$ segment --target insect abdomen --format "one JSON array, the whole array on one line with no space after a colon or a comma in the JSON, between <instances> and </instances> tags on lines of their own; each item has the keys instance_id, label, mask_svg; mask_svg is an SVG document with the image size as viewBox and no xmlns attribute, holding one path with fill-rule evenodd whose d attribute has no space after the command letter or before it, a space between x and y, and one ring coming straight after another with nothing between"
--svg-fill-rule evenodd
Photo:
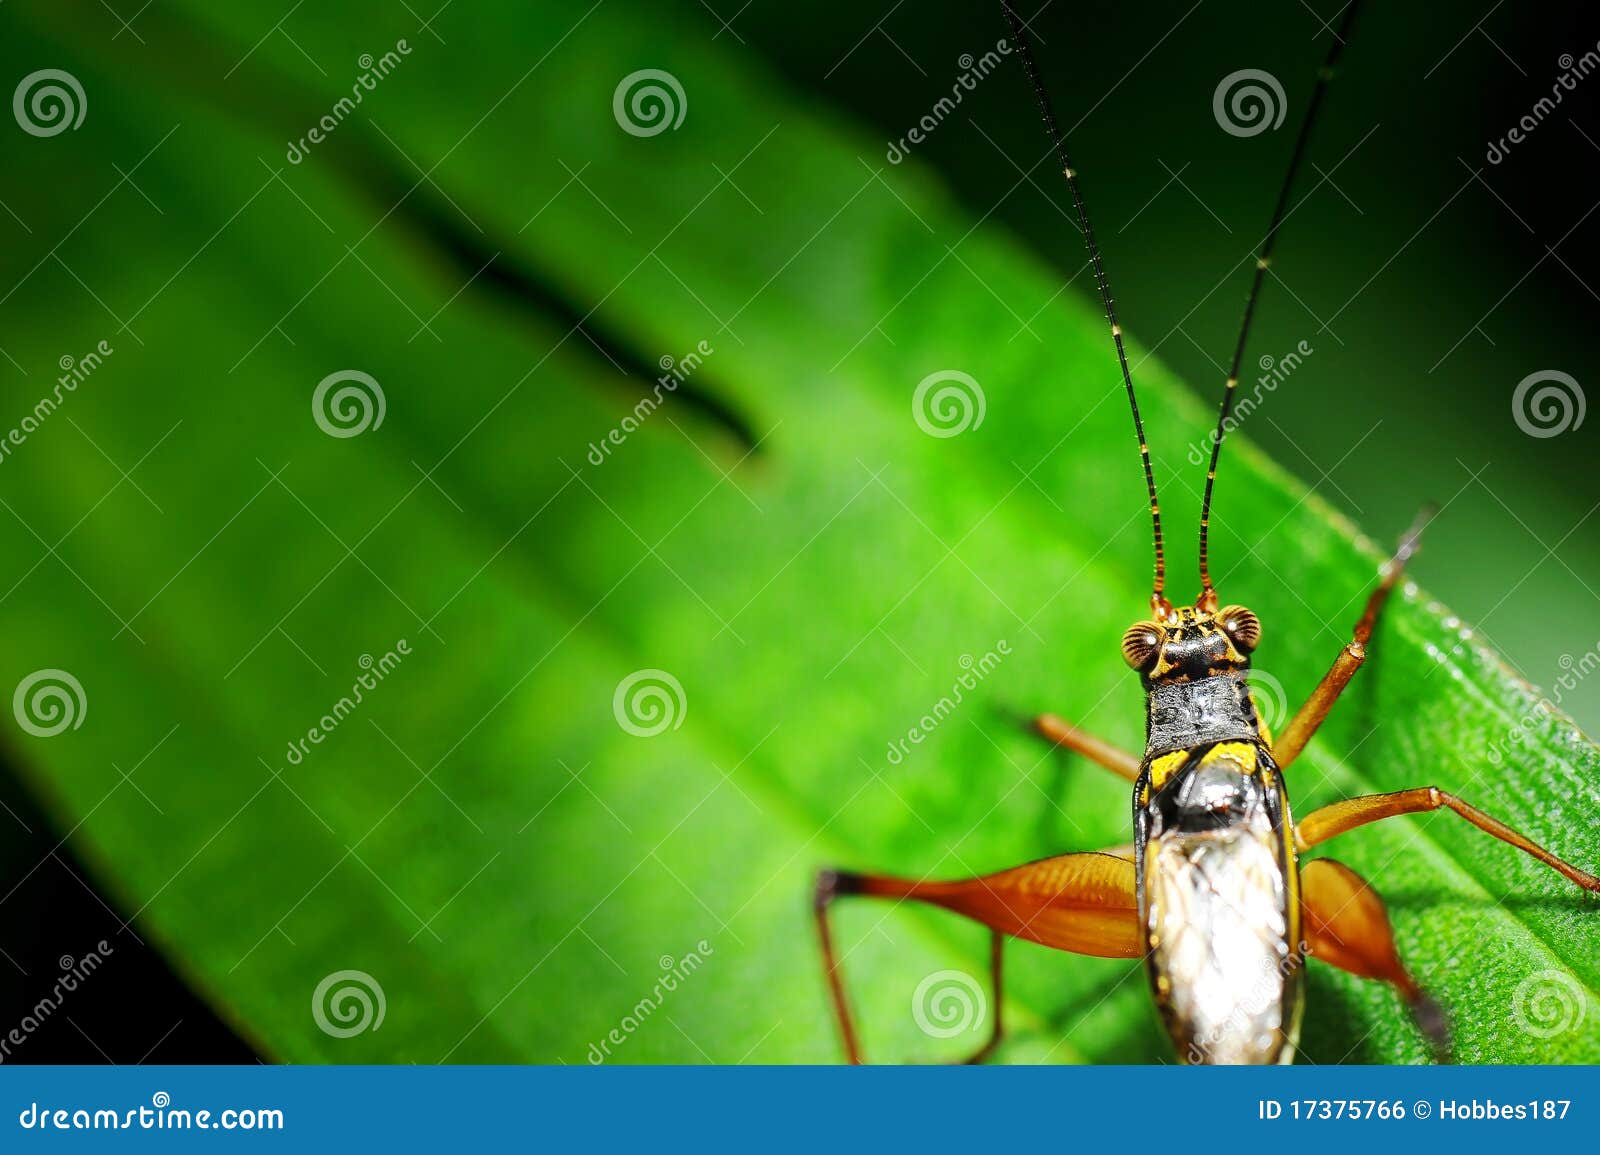
<instances>
[{"instance_id":1,"label":"insect abdomen","mask_svg":"<svg viewBox=\"0 0 1600 1155\"><path fill-rule=\"evenodd\" d=\"M1142 788L1139 829L1140 916L1147 935L1147 963L1158 1002L1182 1061L1213 1064L1288 1062L1296 1042L1301 994L1296 864L1287 837L1287 804L1275 763L1259 741L1232 741L1175 752L1148 764Z\"/></svg>"}]
</instances>

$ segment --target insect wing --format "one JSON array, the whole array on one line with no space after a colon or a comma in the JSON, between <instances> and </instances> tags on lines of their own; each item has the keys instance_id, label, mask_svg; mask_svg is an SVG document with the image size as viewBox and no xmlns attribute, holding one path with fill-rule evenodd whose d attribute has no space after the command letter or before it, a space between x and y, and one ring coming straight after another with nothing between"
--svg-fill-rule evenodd
<instances>
[{"instance_id":1,"label":"insect wing","mask_svg":"<svg viewBox=\"0 0 1600 1155\"><path fill-rule=\"evenodd\" d=\"M1227 1064L1286 1062L1292 1055L1300 1004L1297 895L1294 861L1285 837L1286 799L1269 755L1253 742L1217 745L1177 775L1152 802L1152 830L1143 847L1142 911L1150 949L1147 958L1156 995L1181 1058L1190 1063Z\"/></svg>"}]
</instances>

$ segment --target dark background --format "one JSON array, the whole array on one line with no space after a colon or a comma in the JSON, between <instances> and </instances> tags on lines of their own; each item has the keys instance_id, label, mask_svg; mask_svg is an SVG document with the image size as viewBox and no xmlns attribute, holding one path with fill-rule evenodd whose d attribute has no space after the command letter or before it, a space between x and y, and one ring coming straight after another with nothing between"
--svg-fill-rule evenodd
<instances>
[{"instance_id":1,"label":"dark background","mask_svg":"<svg viewBox=\"0 0 1600 1155\"><path fill-rule=\"evenodd\" d=\"M1525 437L1510 420L1511 390L1530 372L1561 369L1585 385L1594 379L1591 333L1600 301L1594 161L1600 154L1600 77L1592 76L1498 166L1484 155L1554 84L1561 56L1595 49L1600 22L1581 6L1482 3L1367 6L1315 141L1301 195L1328 174L1287 225L1248 363L1307 341L1316 350L1247 430L1268 453L1376 538L1392 537L1426 498L1447 505L1415 570L1420 581L1481 631L1534 684L1550 684L1564 655L1582 655L1599 641L1600 536L1589 516L1600 502L1600 476L1593 467L1596 419L1554 440ZM1209 97L1222 75L1245 67L1273 72L1297 109L1327 48L1336 4L1024 3L1040 56L1101 237L1123 324L1188 381L1220 388L1247 278L1241 262L1260 237L1288 155L1294 124L1244 140L1216 132ZM27 1042L16 1062L252 1061L253 1056L100 896L58 829L7 775L0 777L1 822L0 989L11 1022L49 988L62 953L81 955L103 937L116 948L115 964ZM670 0L707 37L734 38L836 117L863 122L888 142L901 138L955 82L963 53L980 56L1006 34L996 4L818 3L797 7L763 0ZM1013 59L912 153L914 164L933 166L979 215L990 214L1055 262L1074 293L1092 289L1059 179L1044 158L1045 140ZM1150 431L1166 490L1175 537L1189 534L1201 473L1184 459L1203 429ZM1600 687L1584 685L1563 704L1590 730L1600 726ZM99 5L80 5L83 37L110 37L116 22ZM442 29L475 16L460 3L438 17ZM1228 518L1229 490L1224 466L1218 518ZM7 62L7 89L26 70ZM110 2L133 18L132 0Z\"/></svg>"}]
</instances>

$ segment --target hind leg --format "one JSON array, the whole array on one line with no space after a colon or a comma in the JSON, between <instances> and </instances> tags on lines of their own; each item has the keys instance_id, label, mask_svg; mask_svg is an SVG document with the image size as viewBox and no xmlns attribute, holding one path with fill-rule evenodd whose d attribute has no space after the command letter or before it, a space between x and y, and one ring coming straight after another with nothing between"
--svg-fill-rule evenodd
<instances>
[{"instance_id":1,"label":"hind leg","mask_svg":"<svg viewBox=\"0 0 1600 1155\"><path fill-rule=\"evenodd\" d=\"M1360 977L1376 979L1390 984L1411 1009L1412 1015L1440 1058L1448 1062L1449 1046L1448 1022L1439 1007L1424 993L1401 962L1393 938L1393 931L1384 903L1364 879L1349 868L1332 859L1317 859L1301 866L1303 924L1310 956Z\"/></svg>"},{"instance_id":2,"label":"hind leg","mask_svg":"<svg viewBox=\"0 0 1600 1155\"><path fill-rule=\"evenodd\" d=\"M1004 935L1022 938L1061 950L1102 957L1138 958L1144 951L1138 928L1134 865L1130 859L1105 852L1061 855L981 877L949 881L919 881L880 875L822 871L815 882L814 907L827 982L848 1062L859 1065L863 1060L859 1037L850 1008L829 919L830 908L839 897L856 896L927 903L961 914L991 928L991 967L994 1013L989 1041L967 1061L978 1062L992 1051L1001 1038L1002 950Z\"/></svg>"}]
</instances>

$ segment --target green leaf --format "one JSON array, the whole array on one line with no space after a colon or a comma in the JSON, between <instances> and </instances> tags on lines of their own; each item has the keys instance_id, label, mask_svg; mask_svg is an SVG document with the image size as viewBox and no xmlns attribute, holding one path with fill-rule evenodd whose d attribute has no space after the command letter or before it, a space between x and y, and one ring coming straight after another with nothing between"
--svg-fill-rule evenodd
<instances>
[{"instance_id":1,"label":"green leaf","mask_svg":"<svg viewBox=\"0 0 1600 1155\"><path fill-rule=\"evenodd\" d=\"M34 177L6 200L33 231L4 252L13 420L51 389L60 357L113 348L3 460L5 686L45 667L71 671L85 691L82 725L48 739L7 727L7 750L126 914L266 1056L289 1061L829 1061L838 1057L810 925L809 881L820 864L958 876L1129 839L1126 787L1040 747L1014 718L1049 707L1128 747L1138 746L1142 703L1115 645L1148 590L1145 502L1114 365L1097 308L912 164L885 168L878 145L795 98L744 56L649 5L616 1L580 12L560 5L452 25L448 52L391 4L299 12L291 44L260 15L192 3L189 25L150 11L140 34L176 61L159 84L133 84L118 49L49 24L10 29L20 58L60 60L91 96L78 133L21 143ZM1600 813L1596 751L1440 607L1409 588L1392 606L1367 669L1291 777L1298 810L1356 792L1438 783L1588 866ZM1548 1039L1517 1026L1545 987L1590 1001L1600 975L1594 907L1551 873L1446 813L1352 833L1334 851L1389 897L1403 954L1453 1018L1463 1061L1596 1061L1600 1014ZM1297 703L1337 651L1382 555L1243 440L1229 446L1214 540L1225 596L1256 608L1267 629L1258 664ZM1013 1060L1152 1061L1168 1056L1137 966L1010 947ZM983 966L984 933L947 916L853 903L840 911L848 972L873 1058L936 1058L967 1044L926 1038L907 1007L925 975ZM1420 1061L1422 1042L1388 990L1314 970L1305 1051L1315 1061ZM1186 460L1209 409L1134 348L1181 574L1201 472ZM624 75L647 67L670 71L688 98L682 127L644 138L618 128L612 94ZM384 421L355 437L329 437L312 417L317 383L345 369L370 374L385 394ZM370 974L387 1001L381 1028L342 1038L318 1027L312 995L329 974ZM979 381L985 416L957 437L930 437L912 416L917 383L952 369ZM682 689L670 728L643 738L618 725L613 695L637 670L666 670ZM284 154L349 92L362 64L404 37L410 52L295 165ZM683 361L703 340L710 351L658 409L636 409L662 357ZM991 666L923 742L892 750L961 680Z\"/></svg>"}]
</instances>

